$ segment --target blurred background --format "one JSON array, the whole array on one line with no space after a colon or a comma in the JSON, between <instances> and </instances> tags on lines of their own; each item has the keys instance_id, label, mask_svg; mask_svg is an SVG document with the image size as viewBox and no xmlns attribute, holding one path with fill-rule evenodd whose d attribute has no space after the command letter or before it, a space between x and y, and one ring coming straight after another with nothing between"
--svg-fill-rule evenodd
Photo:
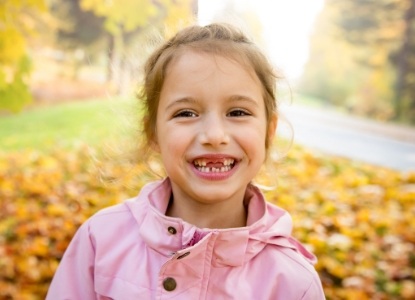
<instances>
[{"instance_id":1,"label":"blurred background","mask_svg":"<svg viewBox=\"0 0 415 300\"><path fill-rule=\"evenodd\" d=\"M294 141L325 152L400 170L415 170L415 78L414 3L408 0L384 1L304 1L196 0L154 1L34 0L30 1L5 1L1 4L0 89L0 142L3 149L36 148L35 142L42 147L58 144L68 145L77 141L100 142L99 136L108 136L115 125L104 121L108 116L93 115L95 127L92 133L83 117L89 116L81 105L77 109L67 103L91 102L85 105L91 110L101 111L109 103L96 103L89 100L120 100L110 104L115 109L124 100L132 99L139 86L142 63L161 37L168 37L178 29L193 23L204 25L214 21L226 21L241 27L264 49L271 61L284 77L279 86L279 99L282 115L287 117L289 124L281 122L280 135L289 137L294 126ZM67 117L58 117L56 104L68 104L61 113ZM31 119L41 116L53 123L40 123ZM15 128L26 128L16 135ZM66 110L74 109L72 117Z\"/></svg>"},{"instance_id":2,"label":"blurred background","mask_svg":"<svg viewBox=\"0 0 415 300\"><path fill-rule=\"evenodd\" d=\"M136 194L140 187L154 177L148 169L149 163L154 170L161 167L155 162L138 162L129 156L139 144L141 109L136 95L139 90L142 64L160 40L191 24L208 24L216 21L233 23L246 31L265 52L283 78L278 85L280 120L275 152L271 156L272 172L264 172L259 180L267 184L278 183L276 188L267 192L267 198L291 212L295 222L295 235L320 257L317 269L322 279L328 299L415 299L415 291L415 100L415 0L290 0L4 0L0 7L0 299L43 299L50 281L63 252L79 225L100 208L117 203Z\"/></svg>"}]
</instances>

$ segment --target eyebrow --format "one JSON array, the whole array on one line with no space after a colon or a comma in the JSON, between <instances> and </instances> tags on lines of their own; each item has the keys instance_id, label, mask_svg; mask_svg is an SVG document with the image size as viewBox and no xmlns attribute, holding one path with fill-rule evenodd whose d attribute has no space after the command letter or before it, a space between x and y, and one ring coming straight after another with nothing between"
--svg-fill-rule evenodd
<instances>
[{"instance_id":1,"label":"eyebrow","mask_svg":"<svg viewBox=\"0 0 415 300\"><path fill-rule=\"evenodd\" d=\"M247 102L252 104L256 106L259 106L258 102L253 99L250 97L242 95L234 95L229 98L229 102L238 102L242 101L243 102Z\"/></svg>"},{"instance_id":2,"label":"eyebrow","mask_svg":"<svg viewBox=\"0 0 415 300\"><path fill-rule=\"evenodd\" d=\"M233 95L226 101L229 102L245 102L250 103L256 106L259 106L258 102L253 99L250 97L242 95ZM169 109L174 106L178 104L183 104L181 103L190 104L197 104L198 102L196 99L187 97L183 97L176 100L175 100L166 107L166 109Z\"/></svg>"},{"instance_id":3,"label":"eyebrow","mask_svg":"<svg viewBox=\"0 0 415 300\"><path fill-rule=\"evenodd\" d=\"M169 109L174 106L178 104L185 103L189 103L194 104L198 102L194 98L184 97L185 98L180 98L176 100L175 100L166 107L166 109Z\"/></svg>"}]
</instances>

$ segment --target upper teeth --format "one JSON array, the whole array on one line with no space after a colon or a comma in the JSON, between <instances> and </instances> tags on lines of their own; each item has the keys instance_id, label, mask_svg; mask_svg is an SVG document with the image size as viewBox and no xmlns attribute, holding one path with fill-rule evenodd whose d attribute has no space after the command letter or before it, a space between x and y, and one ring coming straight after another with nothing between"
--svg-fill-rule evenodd
<instances>
[{"instance_id":1,"label":"upper teeth","mask_svg":"<svg viewBox=\"0 0 415 300\"><path fill-rule=\"evenodd\" d=\"M194 164L198 166L202 166L205 167L210 160L209 159L201 158L200 159L196 159L194 162ZM234 159L230 158L226 159L224 159L222 163L223 163L224 166L229 166L233 164L234 163Z\"/></svg>"}]
</instances>

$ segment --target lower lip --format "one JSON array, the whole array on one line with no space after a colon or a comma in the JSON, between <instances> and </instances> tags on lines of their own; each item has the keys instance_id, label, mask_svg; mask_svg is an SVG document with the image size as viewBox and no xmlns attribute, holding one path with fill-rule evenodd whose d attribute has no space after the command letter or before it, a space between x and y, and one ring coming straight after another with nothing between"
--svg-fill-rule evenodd
<instances>
[{"instance_id":1,"label":"lower lip","mask_svg":"<svg viewBox=\"0 0 415 300\"><path fill-rule=\"evenodd\" d=\"M235 164L231 170L224 172L202 172L196 168L193 164L191 164L193 172L199 177L206 180L213 181L218 181L227 179L233 175L238 167L238 165L236 162Z\"/></svg>"}]
</instances>

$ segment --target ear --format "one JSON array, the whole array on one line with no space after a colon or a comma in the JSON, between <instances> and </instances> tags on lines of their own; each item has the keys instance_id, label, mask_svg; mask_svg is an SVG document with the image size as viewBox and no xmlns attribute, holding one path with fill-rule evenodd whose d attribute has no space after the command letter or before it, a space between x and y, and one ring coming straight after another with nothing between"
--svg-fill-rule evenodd
<instances>
[{"instance_id":1,"label":"ear","mask_svg":"<svg viewBox=\"0 0 415 300\"><path fill-rule=\"evenodd\" d=\"M268 141L272 141L276 133L278 120L278 114L275 112L274 112L271 117L271 119L268 126L268 131L267 133Z\"/></svg>"}]
</instances>

